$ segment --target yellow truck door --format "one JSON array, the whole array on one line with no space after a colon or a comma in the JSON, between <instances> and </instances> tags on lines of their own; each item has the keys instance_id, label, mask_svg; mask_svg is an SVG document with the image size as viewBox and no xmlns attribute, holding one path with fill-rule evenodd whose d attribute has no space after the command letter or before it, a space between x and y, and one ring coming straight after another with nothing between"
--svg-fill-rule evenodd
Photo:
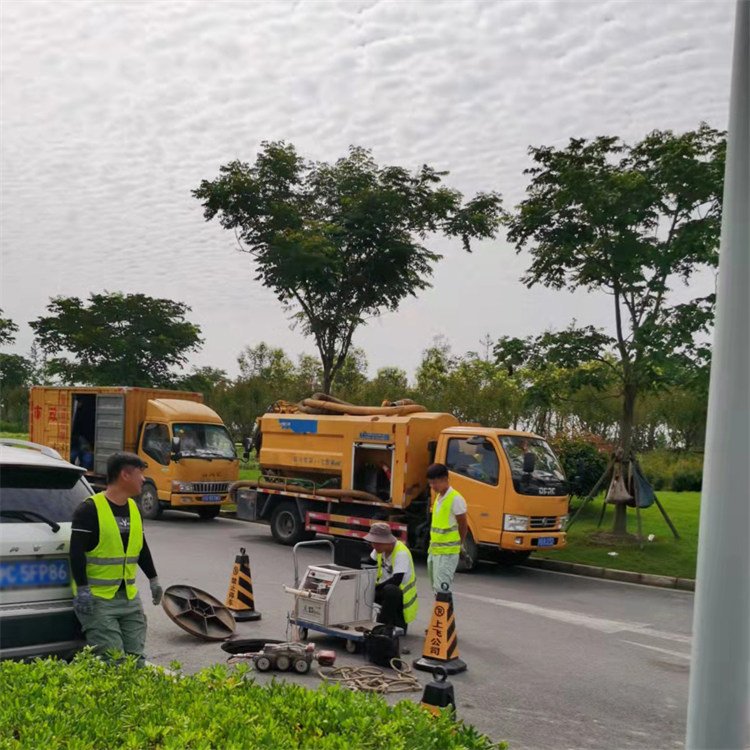
<instances>
[{"instance_id":1,"label":"yellow truck door","mask_svg":"<svg viewBox=\"0 0 750 750\"><path fill-rule=\"evenodd\" d=\"M444 461L450 473L451 486L465 498L467 504L470 527L477 543L498 544L500 540L503 509L503 488L497 445L486 437L477 435L448 436L444 456Z\"/></svg>"}]
</instances>

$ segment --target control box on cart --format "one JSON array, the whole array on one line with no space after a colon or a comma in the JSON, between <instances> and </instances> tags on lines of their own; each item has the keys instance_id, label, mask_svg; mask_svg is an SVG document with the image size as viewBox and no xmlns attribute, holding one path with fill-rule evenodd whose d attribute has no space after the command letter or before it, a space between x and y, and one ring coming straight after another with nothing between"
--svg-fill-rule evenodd
<instances>
[{"instance_id":1,"label":"control box on cart","mask_svg":"<svg viewBox=\"0 0 750 750\"><path fill-rule=\"evenodd\" d=\"M368 568L359 570L338 565L332 563L308 566L296 597L295 618L325 626L332 626L347 623L354 623L373 620L373 609L376 579L376 568Z\"/></svg>"}]
</instances>

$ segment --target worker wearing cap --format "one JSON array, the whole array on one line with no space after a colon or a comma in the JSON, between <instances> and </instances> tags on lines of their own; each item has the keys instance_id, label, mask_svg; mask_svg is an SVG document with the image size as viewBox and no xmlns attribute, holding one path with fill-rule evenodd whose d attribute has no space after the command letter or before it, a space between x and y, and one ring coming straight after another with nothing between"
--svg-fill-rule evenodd
<instances>
[{"instance_id":1,"label":"worker wearing cap","mask_svg":"<svg viewBox=\"0 0 750 750\"><path fill-rule=\"evenodd\" d=\"M450 593L452 584L468 529L466 500L450 486L449 474L446 466L442 464L432 464L427 471L427 478L431 489L436 495L431 514L430 542L428 552L428 572L434 593Z\"/></svg>"},{"instance_id":2,"label":"worker wearing cap","mask_svg":"<svg viewBox=\"0 0 750 750\"><path fill-rule=\"evenodd\" d=\"M101 654L108 654L113 651L136 656L140 662L144 657L146 633L146 619L136 584L136 571L139 566L149 579L153 605L158 605L163 595L149 548L144 537L141 516L133 497L140 495L144 479L143 470L147 466L137 455L122 452L111 455L107 462L107 486L105 491L94 495L79 506L73 516L70 552L74 599L73 606L82 626L88 644Z\"/></svg>"},{"instance_id":3,"label":"worker wearing cap","mask_svg":"<svg viewBox=\"0 0 750 750\"><path fill-rule=\"evenodd\" d=\"M407 625L416 618L418 608L416 578L412 556L407 546L393 535L388 524L384 522L374 522L364 539L374 547L370 557L377 562L377 581L375 593L375 602L381 606L377 621L383 624L403 628L406 632Z\"/></svg>"}]
</instances>

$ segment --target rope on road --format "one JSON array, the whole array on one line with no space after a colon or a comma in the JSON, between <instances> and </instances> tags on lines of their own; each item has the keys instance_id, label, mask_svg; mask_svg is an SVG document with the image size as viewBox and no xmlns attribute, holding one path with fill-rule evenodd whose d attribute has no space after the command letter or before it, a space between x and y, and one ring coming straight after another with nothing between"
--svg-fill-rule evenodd
<instances>
[{"instance_id":1,"label":"rope on road","mask_svg":"<svg viewBox=\"0 0 750 750\"><path fill-rule=\"evenodd\" d=\"M324 681L337 683L344 687L353 691L369 692L382 694L404 692L414 692L422 689L420 682L414 677L410 665L401 659L395 658L390 661L391 668L396 672L395 676L388 675L380 668L369 666L358 667L346 666L326 669L318 668L318 674Z\"/></svg>"}]
</instances>

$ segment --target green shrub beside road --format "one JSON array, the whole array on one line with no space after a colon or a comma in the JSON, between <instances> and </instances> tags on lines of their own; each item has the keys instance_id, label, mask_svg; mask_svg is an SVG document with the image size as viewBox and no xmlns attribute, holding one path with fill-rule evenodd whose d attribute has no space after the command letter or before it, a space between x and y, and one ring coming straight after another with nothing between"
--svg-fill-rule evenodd
<instances>
[{"instance_id":1,"label":"green shrub beside road","mask_svg":"<svg viewBox=\"0 0 750 750\"><path fill-rule=\"evenodd\" d=\"M137 668L133 662L111 667L85 652L69 665L52 659L30 663L0 662L0 683L3 687L3 699L0 703L0 748L99 750L103 748L213 748L247 750L251 748L315 748L319 750L377 749L387 747L393 750L450 749L487 750L500 747L470 727L455 722L447 715L436 718L409 699L392 706L379 697L327 686L314 690L277 681L263 687L246 678L248 669L243 665L233 670L219 665L188 676L175 677L160 670ZM319 682L311 677L311 687Z\"/></svg>"},{"instance_id":2,"label":"green shrub beside road","mask_svg":"<svg viewBox=\"0 0 750 750\"><path fill-rule=\"evenodd\" d=\"M700 500L700 492L659 492L658 496L681 537L680 541L675 539L655 504L641 513L644 538L653 533L654 541L644 540L642 551L638 546L605 546L591 543L590 535L597 531L608 531L612 524L613 506L609 506L601 529L596 529L603 496L589 503L568 532L568 546L560 551L545 553L535 553L534 557L565 561L638 572L686 578L695 578ZM637 530L635 510L628 507L628 531L634 534ZM580 500L573 504L573 512L580 506ZM616 551L616 556L608 554Z\"/></svg>"},{"instance_id":3,"label":"green shrub beside road","mask_svg":"<svg viewBox=\"0 0 750 750\"><path fill-rule=\"evenodd\" d=\"M703 454L658 450L639 455L639 462L645 475L656 490L671 490L675 492L681 492L688 491L699 492L702 484Z\"/></svg>"}]
</instances>

